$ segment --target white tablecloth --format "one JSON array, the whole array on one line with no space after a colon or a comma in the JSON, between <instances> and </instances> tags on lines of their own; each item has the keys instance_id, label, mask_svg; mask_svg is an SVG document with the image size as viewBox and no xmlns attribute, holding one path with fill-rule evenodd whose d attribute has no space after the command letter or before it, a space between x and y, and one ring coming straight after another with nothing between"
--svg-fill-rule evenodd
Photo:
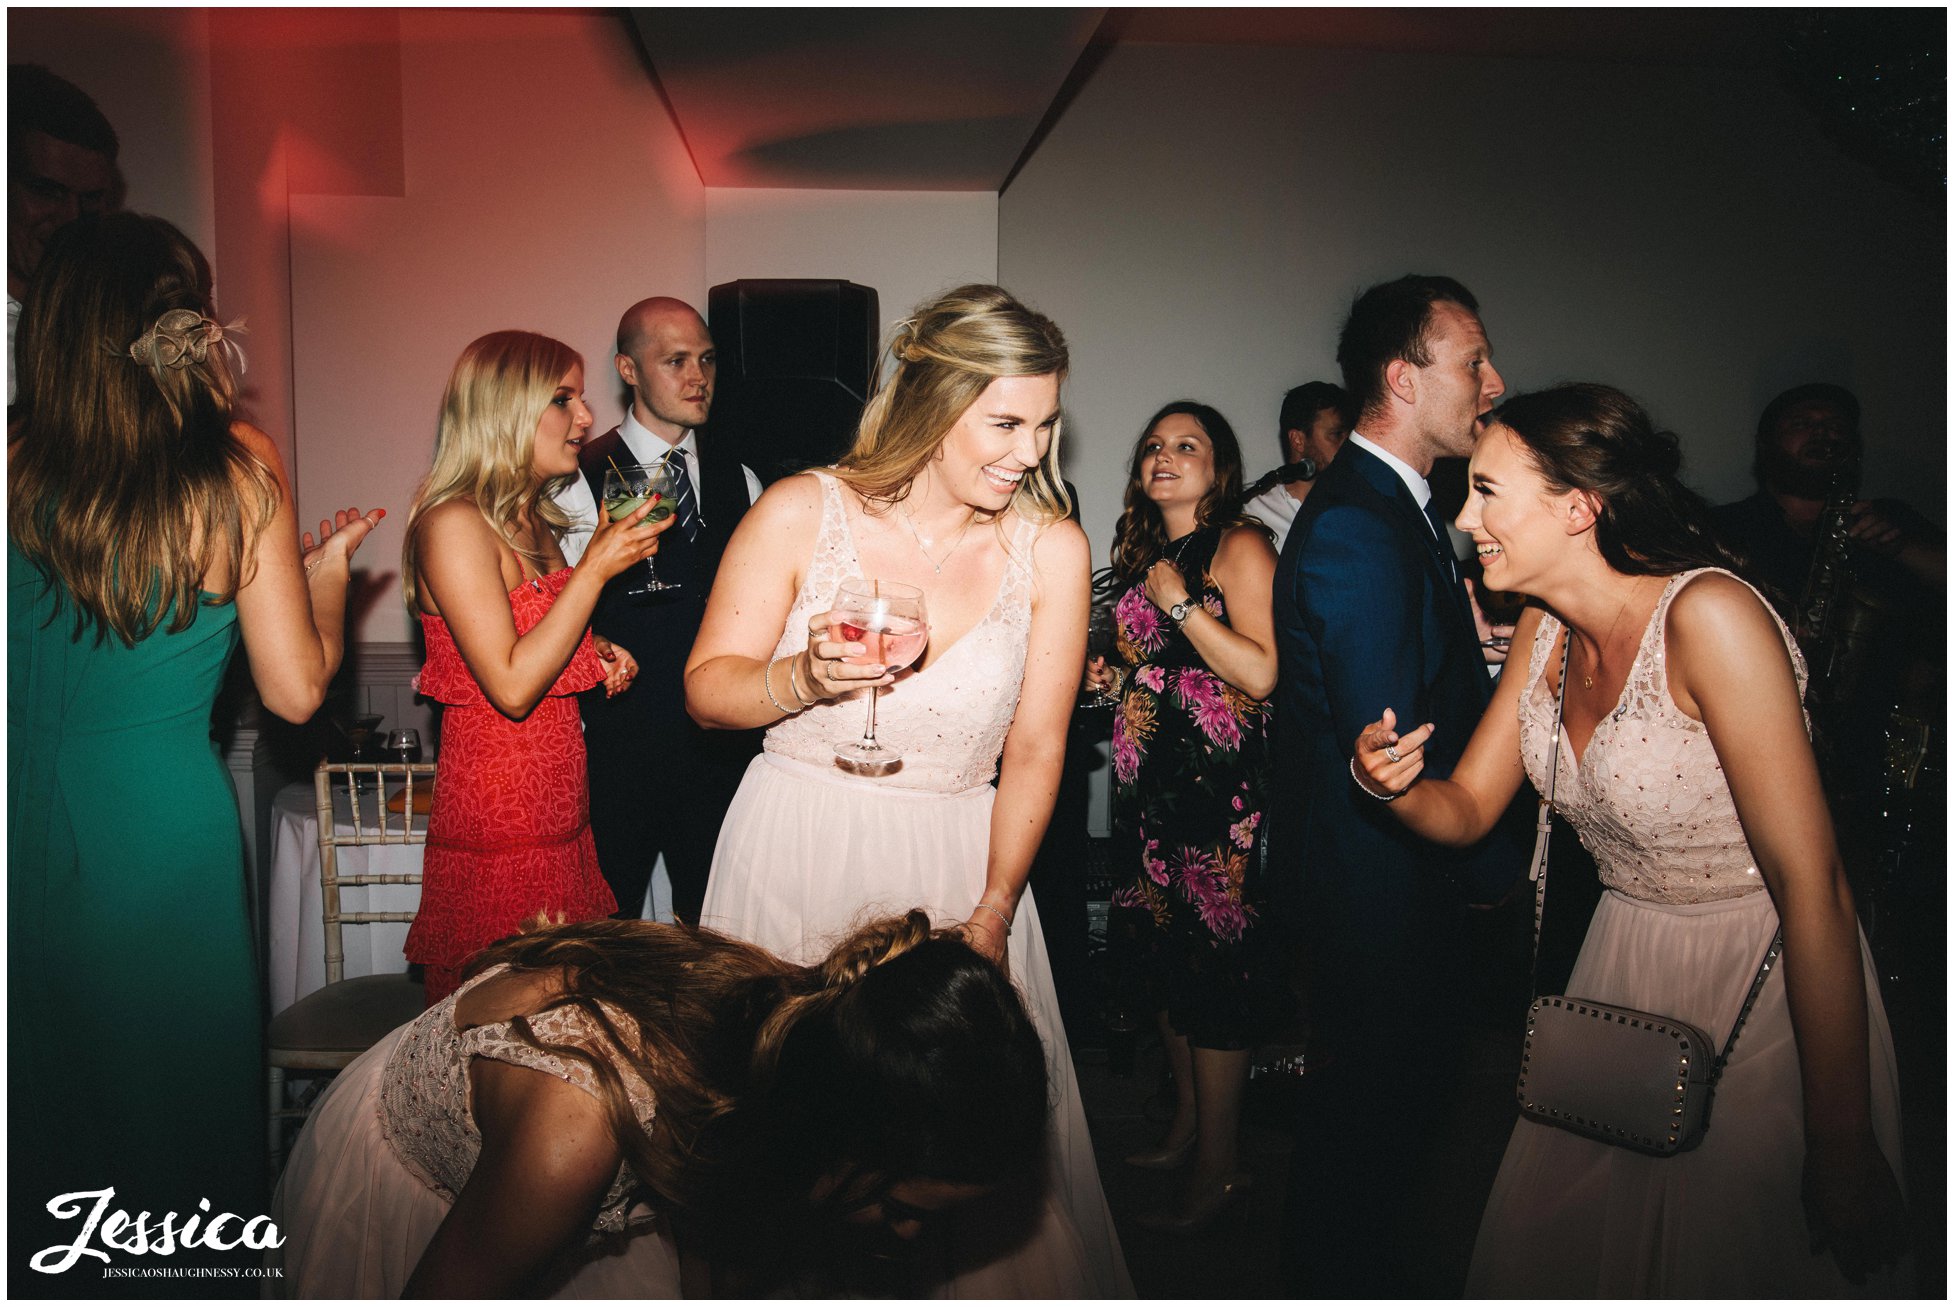
<instances>
[{"instance_id":1,"label":"white tablecloth","mask_svg":"<svg viewBox=\"0 0 1954 1307\"><path fill-rule=\"evenodd\" d=\"M267 967L270 1009L274 1015L325 984L319 837L314 782L309 778L281 789L274 799L268 898ZM406 923L343 924L344 976L352 977L405 971ZM337 856L341 875L366 871L394 874L419 872L425 850L423 844L340 847ZM341 887L341 906L344 911L411 911L419 906L419 884ZM337 792L339 830L351 834L351 810L343 792ZM374 815L364 792L362 802L370 830ZM425 816L415 820L424 829Z\"/></svg>"}]
</instances>

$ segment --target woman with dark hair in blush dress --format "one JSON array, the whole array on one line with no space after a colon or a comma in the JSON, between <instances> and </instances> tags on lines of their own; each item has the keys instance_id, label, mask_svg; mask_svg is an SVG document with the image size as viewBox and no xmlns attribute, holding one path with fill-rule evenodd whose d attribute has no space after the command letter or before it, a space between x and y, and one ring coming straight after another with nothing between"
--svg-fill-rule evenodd
<instances>
[{"instance_id":1,"label":"woman with dark hair in blush dress","mask_svg":"<svg viewBox=\"0 0 1954 1307\"><path fill-rule=\"evenodd\" d=\"M1536 597L1518 624L1513 650L1531 651L1524 669L1512 663L1450 779L1420 779L1430 726L1398 722L1389 704L1356 741L1353 775L1421 837L1459 846L1479 838L1529 779L1571 823L1595 858L1604 888L1566 992L1693 1024L1721 1050L1776 932L1784 943L1718 1081L1708 1130L1697 1148L1664 1158L1633 1152L1527 1118L1516 1125L1480 1230L1467 1292L1492 1297L1903 1297L1911 1268L1893 1265L1905 1243L1897 1084L1890 1033L1836 846L1800 702L1807 670L1788 631L1713 540L1702 503L1677 480L1678 442L1622 392L1601 385L1570 385L1510 399L1490 413L1470 463L1470 493L1457 525L1473 537L1489 588Z\"/></svg>"}]
</instances>

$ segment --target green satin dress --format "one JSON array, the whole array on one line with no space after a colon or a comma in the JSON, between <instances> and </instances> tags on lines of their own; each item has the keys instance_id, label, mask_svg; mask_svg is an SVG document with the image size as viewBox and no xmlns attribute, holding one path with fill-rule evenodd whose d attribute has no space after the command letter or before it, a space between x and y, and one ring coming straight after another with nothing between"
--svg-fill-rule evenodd
<instances>
[{"instance_id":1,"label":"green satin dress","mask_svg":"<svg viewBox=\"0 0 1954 1307\"><path fill-rule=\"evenodd\" d=\"M9 543L8 858L10 1197L9 1286L15 1294L226 1292L237 1282L137 1280L104 1287L100 1261L85 1257L59 1276L26 1269L34 1252L78 1236L84 1220L52 1218L45 1207L57 1194L115 1187L111 1211L250 1216L265 1211L262 1020L247 903L240 820L233 787L211 737L212 705L238 637L235 605L208 606L179 634L158 630L129 649L116 637L74 636L74 605ZM117 1267L236 1264L205 1250L180 1250L167 1257L111 1254Z\"/></svg>"}]
</instances>

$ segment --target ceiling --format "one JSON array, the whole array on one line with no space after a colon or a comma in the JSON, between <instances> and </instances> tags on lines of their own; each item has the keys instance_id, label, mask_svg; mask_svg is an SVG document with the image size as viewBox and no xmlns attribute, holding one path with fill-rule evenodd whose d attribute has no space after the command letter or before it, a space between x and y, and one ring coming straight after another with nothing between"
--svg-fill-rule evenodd
<instances>
[{"instance_id":1,"label":"ceiling","mask_svg":"<svg viewBox=\"0 0 1954 1307\"><path fill-rule=\"evenodd\" d=\"M710 187L999 191L1109 50L1121 44L1235 44L1671 64L1754 65L1766 57L1755 10L1369 8L883 9L635 8L628 12L705 185Z\"/></svg>"}]
</instances>

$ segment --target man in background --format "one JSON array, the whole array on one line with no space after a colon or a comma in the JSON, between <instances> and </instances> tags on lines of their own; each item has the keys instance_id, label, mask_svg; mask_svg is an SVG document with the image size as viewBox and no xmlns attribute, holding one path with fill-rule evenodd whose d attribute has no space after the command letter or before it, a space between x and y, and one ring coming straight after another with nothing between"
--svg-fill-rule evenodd
<instances>
[{"instance_id":1,"label":"man in background","mask_svg":"<svg viewBox=\"0 0 1954 1307\"><path fill-rule=\"evenodd\" d=\"M8 70L9 195L8 266L8 405L16 402L13 341L24 295L53 234L78 218L120 209L124 183L117 168L119 137L91 98L76 86L37 64L10 64Z\"/></svg>"},{"instance_id":2,"label":"man in background","mask_svg":"<svg viewBox=\"0 0 1954 1307\"><path fill-rule=\"evenodd\" d=\"M1946 611L1945 535L1914 509L1899 500L1858 498L1859 469L1864 449L1859 398L1842 386L1814 382L1783 391L1764 408L1755 435L1756 494L1712 511L1725 543L1744 558L1806 650L1814 736L1845 862L1869 922L1869 934L1893 1002L1900 979L1913 994L1940 993L1944 963L1945 803L1936 778L1944 774Z\"/></svg>"},{"instance_id":3,"label":"man in background","mask_svg":"<svg viewBox=\"0 0 1954 1307\"><path fill-rule=\"evenodd\" d=\"M1283 463L1245 489L1243 511L1266 524L1274 534L1274 545L1279 554L1300 504L1307 497L1315 477L1321 474L1341 448L1353 424L1347 394L1333 383L1313 381L1291 389L1284 397L1279 416L1278 437Z\"/></svg>"},{"instance_id":4,"label":"man in background","mask_svg":"<svg viewBox=\"0 0 1954 1307\"><path fill-rule=\"evenodd\" d=\"M606 584L592 619L592 629L635 657L640 670L630 688L607 700L602 685L581 695L590 778L590 815L600 866L619 903L619 917L640 917L656 869L662 865L670 886L670 913L683 921L696 924L720 827L743 772L758 746L758 732L705 731L687 716L682 675L724 548L738 522L761 491L759 481L732 453L703 433L714 393L717 360L707 325L692 307L674 298L654 297L632 305L619 322L614 365L632 398L621 425L585 446L580 457L582 474L555 497L573 521L563 545L570 563L580 558L600 505L604 472L612 462L648 464L667 458L680 483L673 495L678 524L661 537L656 573L672 589L639 598L623 593L643 581L643 569L635 566Z\"/></svg>"}]
</instances>

